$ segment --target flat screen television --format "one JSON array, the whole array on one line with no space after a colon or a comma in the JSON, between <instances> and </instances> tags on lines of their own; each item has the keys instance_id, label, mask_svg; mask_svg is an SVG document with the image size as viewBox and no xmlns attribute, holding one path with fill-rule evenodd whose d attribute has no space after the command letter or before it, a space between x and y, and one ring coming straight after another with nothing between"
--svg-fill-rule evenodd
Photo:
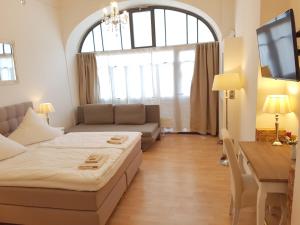
<instances>
[{"instance_id":1,"label":"flat screen television","mask_svg":"<svg viewBox=\"0 0 300 225\"><path fill-rule=\"evenodd\" d=\"M293 80L299 81L300 80L298 56L297 41L294 14L292 9L289 10L273 19L259 28L257 30L258 47L259 51L261 73L263 77L267 77L276 79Z\"/></svg>"}]
</instances>

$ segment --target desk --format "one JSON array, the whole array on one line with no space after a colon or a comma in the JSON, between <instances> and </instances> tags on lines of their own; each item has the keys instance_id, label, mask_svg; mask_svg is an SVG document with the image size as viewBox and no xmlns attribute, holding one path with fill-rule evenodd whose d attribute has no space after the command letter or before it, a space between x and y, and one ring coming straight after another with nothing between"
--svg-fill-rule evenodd
<instances>
[{"instance_id":1,"label":"desk","mask_svg":"<svg viewBox=\"0 0 300 225\"><path fill-rule=\"evenodd\" d=\"M281 193L286 194L288 190L288 183L289 171L291 163L290 157L291 153L290 146L286 145L278 146L272 146L272 144L267 142L240 142L241 152L247 163L255 178L259 188L257 196L257 225L264 225L265 213L265 205L268 192L269 193Z\"/></svg>"}]
</instances>

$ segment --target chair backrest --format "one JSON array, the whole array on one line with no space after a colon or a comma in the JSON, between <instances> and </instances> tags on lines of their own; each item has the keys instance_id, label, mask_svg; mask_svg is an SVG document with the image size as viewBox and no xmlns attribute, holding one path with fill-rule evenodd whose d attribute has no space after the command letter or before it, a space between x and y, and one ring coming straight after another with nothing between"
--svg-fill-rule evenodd
<instances>
[{"instance_id":1,"label":"chair backrest","mask_svg":"<svg viewBox=\"0 0 300 225\"><path fill-rule=\"evenodd\" d=\"M243 184L242 173L240 168L238 162L234 149L234 145L227 129L222 129L223 142L224 146L229 162L232 178L232 194L235 201L239 204L241 201L242 194L243 190Z\"/></svg>"}]
</instances>

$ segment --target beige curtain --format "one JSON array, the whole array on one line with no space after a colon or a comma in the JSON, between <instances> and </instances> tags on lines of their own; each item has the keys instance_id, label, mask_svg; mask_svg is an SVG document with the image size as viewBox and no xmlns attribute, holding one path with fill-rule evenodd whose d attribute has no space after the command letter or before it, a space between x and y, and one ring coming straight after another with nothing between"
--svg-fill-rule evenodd
<instances>
[{"instance_id":1,"label":"beige curtain","mask_svg":"<svg viewBox=\"0 0 300 225\"><path fill-rule=\"evenodd\" d=\"M99 85L97 71L97 67L96 58L94 53L86 53L82 54L78 54L77 57L78 70L79 82L79 93L80 105L97 103L99 98Z\"/></svg>"},{"instance_id":2,"label":"beige curtain","mask_svg":"<svg viewBox=\"0 0 300 225\"><path fill-rule=\"evenodd\" d=\"M196 50L195 61L194 74L192 82L191 91L190 101L191 105L191 113L190 126L192 132L198 132L202 134L206 134L217 135L218 131L218 92L212 92L212 87L214 76L219 73L219 45L218 41L213 43L205 43L197 45Z\"/></svg>"}]
</instances>

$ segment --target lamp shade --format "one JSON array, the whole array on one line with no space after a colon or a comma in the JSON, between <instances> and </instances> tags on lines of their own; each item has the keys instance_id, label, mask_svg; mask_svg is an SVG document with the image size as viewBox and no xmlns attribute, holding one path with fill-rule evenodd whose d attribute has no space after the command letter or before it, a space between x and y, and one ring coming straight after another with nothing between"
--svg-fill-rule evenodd
<instances>
[{"instance_id":1,"label":"lamp shade","mask_svg":"<svg viewBox=\"0 0 300 225\"><path fill-rule=\"evenodd\" d=\"M50 103L41 103L39 106L39 112L43 114L52 113L50 112L55 112L55 110L52 104Z\"/></svg>"},{"instance_id":2,"label":"lamp shade","mask_svg":"<svg viewBox=\"0 0 300 225\"><path fill-rule=\"evenodd\" d=\"M291 109L288 95L268 95L266 98L263 108L263 112L267 113L276 114L285 114L291 112Z\"/></svg>"},{"instance_id":3,"label":"lamp shade","mask_svg":"<svg viewBox=\"0 0 300 225\"><path fill-rule=\"evenodd\" d=\"M237 73L233 73L231 74L221 74L215 75L212 88L213 91L228 90L238 90L242 88L242 83L240 75Z\"/></svg>"}]
</instances>

